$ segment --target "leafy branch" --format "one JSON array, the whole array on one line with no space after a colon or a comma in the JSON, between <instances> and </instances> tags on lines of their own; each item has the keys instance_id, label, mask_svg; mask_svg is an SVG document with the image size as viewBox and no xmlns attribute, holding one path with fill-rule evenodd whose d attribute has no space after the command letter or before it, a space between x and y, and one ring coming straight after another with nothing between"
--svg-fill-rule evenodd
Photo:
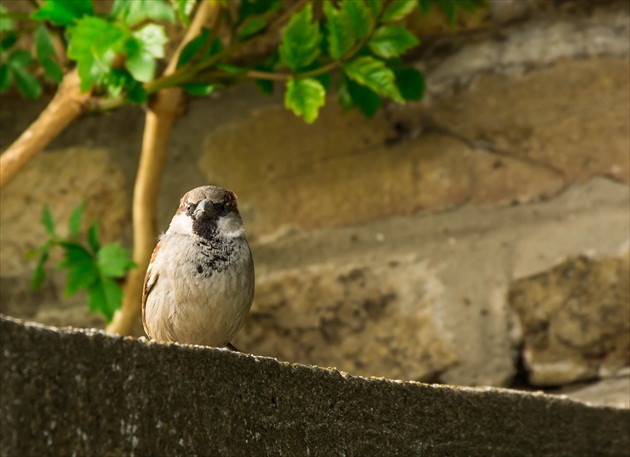
<instances>
[{"instance_id":1,"label":"leafy branch","mask_svg":"<svg viewBox=\"0 0 630 457\"><path fill-rule=\"evenodd\" d=\"M65 239L57 235L53 218L47 205L43 209L41 221L45 229L48 238L44 244L36 250L30 252L29 256L38 258L31 284L32 289L39 289L44 282L46 277L45 265L53 248L58 247L64 249L65 259L57 265L59 269L68 269L65 295L70 296L83 289L87 291L89 309L94 312L98 312L104 316L108 322L112 319L115 311L120 307L123 295L118 280L125 277L128 271L136 266L130 259L129 252L121 247L117 242L102 245L99 239L98 226L96 220L88 229L86 238L87 244L79 243L79 235L83 213L85 205L81 203L72 213L68 225L68 235Z\"/></svg>"},{"instance_id":2,"label":"leafy branch","mask_svg":"<svg viewBox=\"0 0 630 457\"><path fill-rule=\"evenodd\" d=\"M369 117L374 115L386 99L399 103L420 100L424 92L424 78L421 72L403 62L404 55L420 43L404 23L410 14L425 14L433 7L443 10L451 24L455 24L459 10L472 10L482 6L482 0L226 0L114 0L111 10L104 14L97 13L92 0L44 0L33 2L35 9L28 17L12 13L0 5L0 90L4 91L13 86L25 97L36 98L42 94L42 82L59 85L55 96L39 117L0 157L0 188L6 186L21 169L56 136L87 110L104 111L126 104L145 104L147 113L139 167L134 188L133 207L134 240L133 259L139 268L128 273L121 312L115 315L109 331L128 334L139 311L142 278L156 237L155 203L171 128L181 109L184 94L194 97L204 97L216 90L253 80L264 94L283 89L285 106L309 123L315 122L330 93L335 89L340 103L346 109L356 108ZM32 34L34 46L28 49L19 49L21 33ZM184 37L167 48L176 50L167 56L166 48L173 36ZM169 37L164 24L176 32ZM68 247L55 241L54 246Z\"/></svg>"}]
</instances>

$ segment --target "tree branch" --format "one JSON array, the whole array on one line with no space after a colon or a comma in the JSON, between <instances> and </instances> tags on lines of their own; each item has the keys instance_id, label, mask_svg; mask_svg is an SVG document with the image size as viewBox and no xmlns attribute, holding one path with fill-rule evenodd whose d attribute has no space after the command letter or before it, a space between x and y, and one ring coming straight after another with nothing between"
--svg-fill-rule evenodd
<instances>
[{"instance_id":1,"label":"tree branch","mask_svg":"<svg viewBox=\"0 0 630 457\"><path fill-rule=\"evenodd\" d=\"M65 75L53 99L39 116L0 157L0 189L4 188L19 172L32 159L69 125L80 116L92 96L90 92L82 93L80 89L80 81L77 71L73 70Z\"/></svg>"},{"instance_id":2,"label":"tree branch","mask_svg":"<svg viewBox=\"0 0 630 457\"><path fill-rule=\"evenodd\" d=\"M132 212L133 216L133 260L139 266L130 272L125 283L123 294L123 303L121 309L115 313L113 320L107 328L107 332L127 335L132 332L141 309L141 299L145 273L157 238L156 221L156 201L165 160L169 136L173 125L180 111L180 106L183 99L182 89L175 87L159 90L156 94L156 100L146 116L140 162L135 183ZM181 52L185 45L199 34L202 27L209 22L210 28L215 26L221 6L217 0L206 0L201 3L191 24L170 61L164 73L166 77L174 72Z\"/></svg>"}]
</instances>

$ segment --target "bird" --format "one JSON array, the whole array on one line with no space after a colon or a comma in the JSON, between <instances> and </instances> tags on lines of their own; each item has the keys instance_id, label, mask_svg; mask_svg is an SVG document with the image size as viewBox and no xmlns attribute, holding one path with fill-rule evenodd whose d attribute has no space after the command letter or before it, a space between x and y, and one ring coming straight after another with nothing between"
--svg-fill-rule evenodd
<instances>
[{"instance_id":1,"label":"bird","mask_svg":"<svg viewBox=\"0 0 630 457\"><path fill-rule=\"evenodd\" d=\"M183 196L166 232L161 235L154 250L145 276L142 300L143 325L148 338L158 342L169 342L236 349L230 342L241 328L253 301L255 282L255 273L253 259L237 204L237 196L232 192L217 186L202 186L191 190Z\"/></svg>"}]
</instances>

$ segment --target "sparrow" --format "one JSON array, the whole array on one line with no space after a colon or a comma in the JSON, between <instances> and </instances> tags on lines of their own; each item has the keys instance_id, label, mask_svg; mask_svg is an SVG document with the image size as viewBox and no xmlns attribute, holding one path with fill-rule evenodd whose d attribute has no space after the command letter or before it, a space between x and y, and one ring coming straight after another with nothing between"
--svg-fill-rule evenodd
<instances>
[{"instance_id":1,"label":"sparrow","mask_svg":"<svg viewBox=\"0 0 630 457\"><path fill-rule=\"evenodd\" d=\"M143 326L148 337L159 342L174 342L236 349L229 343L242 326L253 300L255 278L253 261L234 193L216 186L204 186L193 189L184 195L167 231L161 235L152 255L145 277L142 302Z\"/></svg>"}]
</instances>

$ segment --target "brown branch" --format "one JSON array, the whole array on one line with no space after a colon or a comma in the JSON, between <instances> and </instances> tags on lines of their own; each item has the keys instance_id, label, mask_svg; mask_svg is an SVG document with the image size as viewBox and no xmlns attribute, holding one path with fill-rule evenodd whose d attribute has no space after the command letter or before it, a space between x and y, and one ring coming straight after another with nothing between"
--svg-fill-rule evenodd
<instances>
[{"instance_id":1,"label":"brown branch","mask_svg":"<svg viewBox=\"0 0 630 457\"><path fill-rule=\"evenodd\" d=\"M176 86L157 91L155 102L146 116L140 162L135 184L132 210L133 216L133 235L134 239L133 258L138 267L130 272L125 283L123 304L107 328L107 332L126 335L131 334L140 313L143 282L148 263L157 238L156 221L156 201L165 160L170 132L179 112L183 97L182 90ZM175 70L181 52L185 45L197 36L204 25L209 24L211 29L215 26L220 10L220 3L215 0L205 0L199 7L191 24L165 70L164 75L172 74Z\"/></svg>"},{"instance_id":2,"label":"brown branch","mask_svg":"<svg viewBox=\"0 0 630 457\"><path fill-rule=\"evenodd\" d=\"M80 88L80 79L75 69L65 75L54 97L41 114L0 157L0 189L4 188L31 160L69 125L80 116L91 97L91 92L81 93Z\"/></svg>"}]
</instances>

